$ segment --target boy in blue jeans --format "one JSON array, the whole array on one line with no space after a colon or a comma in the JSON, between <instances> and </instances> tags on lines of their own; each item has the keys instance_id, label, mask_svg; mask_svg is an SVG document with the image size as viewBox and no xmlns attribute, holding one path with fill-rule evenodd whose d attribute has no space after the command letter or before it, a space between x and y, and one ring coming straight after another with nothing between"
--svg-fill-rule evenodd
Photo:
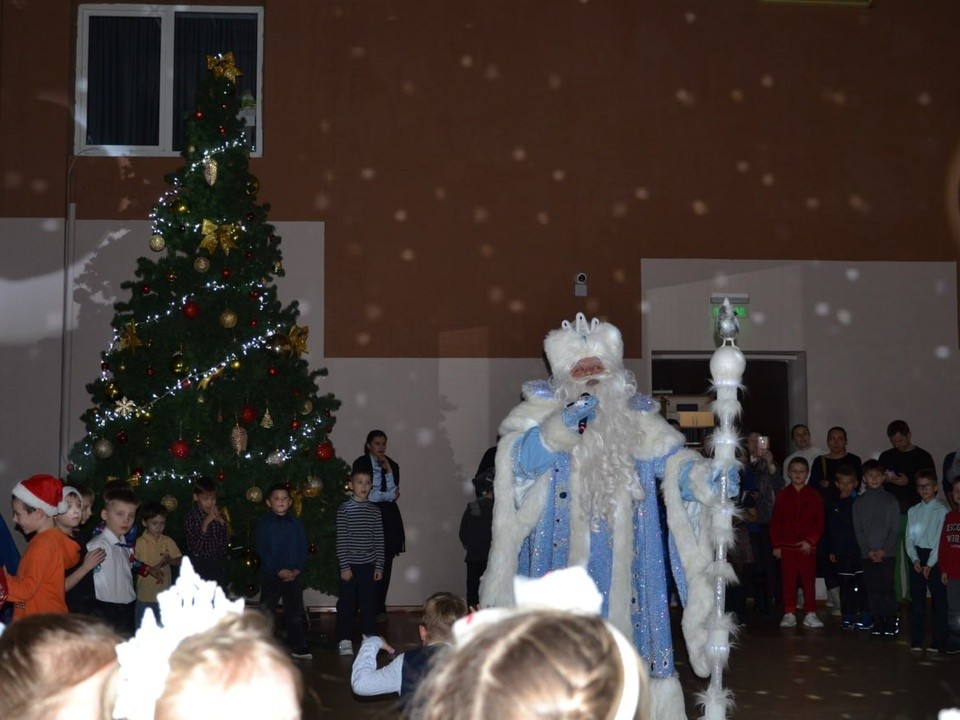
<instances>
[{"instance_id":1,"label":"boy in blue jeans","mask_svg":"<svg viewBox=\"0 0 960 720\"><path fill-rule=\"evenodd\" d=\"M256 531L256 550L261 560L261 587L260 604L271 618L275 615L278 604L282 599L286 642L292 649L291 656L298 659L312 659L312 655L306 643L306 630L304 616L302 572L305 568L307 559L307 542L303 525L291 512L292 500L288 486L284 484L275 484L269 488L264 502L271 512L259 520Z\"/></svg>"}]
</instances>

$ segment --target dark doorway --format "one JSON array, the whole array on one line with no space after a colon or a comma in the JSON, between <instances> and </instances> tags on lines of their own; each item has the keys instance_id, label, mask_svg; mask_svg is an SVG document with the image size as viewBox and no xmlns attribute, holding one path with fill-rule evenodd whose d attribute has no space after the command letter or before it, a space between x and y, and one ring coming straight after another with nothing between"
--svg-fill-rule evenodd
<instances>
[{"instance_id":1,"label":"dark doorway","mask_svg":"<svg viewBox=\"0 0 960 720\"><path fill-rule=\"evenodd\" d=\"M743 380L746 390L739 393L743 411L739 424L742 434L755 431L771 436L771 451L779 464L790 453L789 428L789 360L780 360L748 358ZM654 392L669 390L675 395L696 395L709 394L711 383L708 358L700 359L654 359L652 361L652 385Z\"/></svg>"}]
</instances>

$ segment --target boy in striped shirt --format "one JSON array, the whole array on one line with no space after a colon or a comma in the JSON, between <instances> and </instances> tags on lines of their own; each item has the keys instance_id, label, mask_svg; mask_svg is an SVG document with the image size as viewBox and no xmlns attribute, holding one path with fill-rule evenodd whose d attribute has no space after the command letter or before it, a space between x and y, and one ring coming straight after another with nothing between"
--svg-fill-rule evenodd
<instances>
[{"instance_id":1,"label":"boy in striped shirt","mask_svg":"<svg viewBox=\"0 0 960 720\"><path fill-rule=\"evenodd\" d=\"M384 543L382 525L379 507L367 501L373 484L371 473L356 469L351 475L349 482L351 497L338 508L336 549L340 571L339 589L337 607L337 629L340 655L353 655L352 645L354 618L359 605L361 621L361 630L364 635L376 635L375 618L378 598L376 584L382 578L384 562Z\"/></svg>"}]
</instances>

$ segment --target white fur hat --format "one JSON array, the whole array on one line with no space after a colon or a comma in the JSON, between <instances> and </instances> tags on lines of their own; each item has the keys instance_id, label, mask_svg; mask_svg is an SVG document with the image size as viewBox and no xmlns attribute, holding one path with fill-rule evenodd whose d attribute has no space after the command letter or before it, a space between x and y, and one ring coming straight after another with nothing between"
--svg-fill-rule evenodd
<instances>
[{"instance_id":1,"label":"white fur hat","mask_svg":"<svg viewBox=\"0 0 960 720\"><path fill-rule=\"evenodd\" d=\"M13 488L12 495L29 507L42 510L48 516L54 516L59 514L59 506L63 496L63 483L58 478L45 474L37 474L19 483Z\"/></svg>"},{"instance_id":2,"label":"white fur hat","mask_svg":"<svg viewBox=\"0 0 960 720\"><path fill-rule=\"evenodd\" d=\"M620 331L612 324L594 318L588 323L583 313L578 313L573 324L564 319L560 329L551 331L545 338L544 349L554 377L566 377L577 362L584 358L597 356L608 370L616 370L622 367L623 351L623 344Z\"/></svg>"},{"instance_id":3,"label":"white fur hat","mask_svg":"<svg viewBox=\"0 0 960 720\"><path fill-rule=\"evenodd\" d=\"M58 506L58 514L66 513L69 508L67 501L67 495L75 495L80 501L81 509L83 505L83 499L79 490L71 486L64 486L62 492L62 498Z\"/></svg>"}]
</instances>

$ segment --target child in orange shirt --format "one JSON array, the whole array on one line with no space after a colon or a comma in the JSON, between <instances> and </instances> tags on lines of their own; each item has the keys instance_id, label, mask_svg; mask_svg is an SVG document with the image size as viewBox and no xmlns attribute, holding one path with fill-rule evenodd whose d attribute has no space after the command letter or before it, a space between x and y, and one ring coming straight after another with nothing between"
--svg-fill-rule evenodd
<instances>
[{"instance_id":1,"label":"child in orange shirt","mask_svg":"<svg viewBox=\"0 0 960 720\"><path fill-rule=\"evenodd\" d=\"M12 506L14 519L26 535L34 533L20 562L17 574L5 576L8 589L8 601L14 604L13 621L34 613L67 613L64 581L66 568L79 562L79 546L55 527L53 517L68 509L62 503L62 481L50 475L35 475L15 485L13 490Z\"/></svg>"}]
</instances>

